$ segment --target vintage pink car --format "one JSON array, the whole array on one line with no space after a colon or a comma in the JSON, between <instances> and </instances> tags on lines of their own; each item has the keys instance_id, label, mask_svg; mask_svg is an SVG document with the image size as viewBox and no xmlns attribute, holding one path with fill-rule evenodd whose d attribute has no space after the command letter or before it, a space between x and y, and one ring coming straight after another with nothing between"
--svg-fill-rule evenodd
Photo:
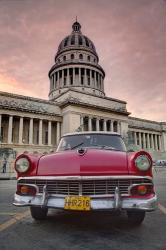
<instances>
[{"instance_id":1,"label":"vintage pink car","mask_svg":"<svg viewBox=\"0 0 166 250\"><path fill-rule=\"evenodd\" d=\"M154 188L152 176L152 158L146 151L132 152L127 152L125 145L121 136L117 133L103 132L79 132L75 133L67 134L62 137L56 152L51 154L44 155L22 154L16 159L15 166L18 175L17 188L13 204L17 206L30 206L31 216L38 221L47 217L48 208L53 208L70 210L89 211L103 210L112 211L126 211L130 222L136 224L140 224L143 220L146 212L155 210L157 205L157 200Z\"/></svg>"}]
</instances>

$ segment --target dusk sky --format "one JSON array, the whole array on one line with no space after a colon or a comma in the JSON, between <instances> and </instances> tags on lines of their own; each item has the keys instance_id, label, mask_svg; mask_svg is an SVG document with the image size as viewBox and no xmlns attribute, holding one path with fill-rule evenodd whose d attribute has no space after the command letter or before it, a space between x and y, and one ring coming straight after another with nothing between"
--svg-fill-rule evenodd
<instances>
[{"instance_id":1,"label":"dusk sky","mask_svg":"<svg viewBox=\"0 0 166 250\"><path fill-rule=\"evenodd\" d=\"M57 47L63 38L71 33L72 29L71 27L77 16L82 28L82 33L90 38L94 43L100 60L100 64L106 72L105 83L105 92L107 96L123 100L127 102L127 110L132 113L132 116L159 121L166 121L166 0L74 0L0 0L0 91L4 91L29 96L48 99L49 85L48 72L54 62L54 57L57 51Z\"/></svg>"}]
</instances>

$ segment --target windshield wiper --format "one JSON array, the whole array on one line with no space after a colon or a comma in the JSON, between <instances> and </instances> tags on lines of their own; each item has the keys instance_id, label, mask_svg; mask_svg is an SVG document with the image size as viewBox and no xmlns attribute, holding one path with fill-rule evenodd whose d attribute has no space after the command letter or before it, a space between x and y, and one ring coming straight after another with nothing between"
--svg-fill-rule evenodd
<instances>
[{"instance_id":1,"label":"windshield wiper","mask_svg":"<svg viewBox=\"0 0 166 250\"><path fill-rule=\"evenodd\" d=\"M84 144L84 142L82 142L70 148L70 150L72 150Z\"/></svg>"}]
</instances>

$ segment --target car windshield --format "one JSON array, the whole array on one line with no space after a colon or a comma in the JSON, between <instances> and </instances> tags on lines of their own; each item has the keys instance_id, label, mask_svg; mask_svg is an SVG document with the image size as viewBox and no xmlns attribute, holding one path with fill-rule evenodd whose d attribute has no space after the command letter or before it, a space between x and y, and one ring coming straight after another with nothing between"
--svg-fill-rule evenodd
<instances>
[{"instance_id":1,"label":"car windshield","mask_svg":"<svg viewBox=\"0 0 166 250\"><path fill-rule=\"evenodd\" d=\"M122 139L119 135L105 134L76 134L74 135L70 135L62 137L62 138L57 149L57 151L73 150L81 147L92 148L96 148L110 150L122 151L126 151L126 148L124 143Z\"/></svg>"}]
</instances>

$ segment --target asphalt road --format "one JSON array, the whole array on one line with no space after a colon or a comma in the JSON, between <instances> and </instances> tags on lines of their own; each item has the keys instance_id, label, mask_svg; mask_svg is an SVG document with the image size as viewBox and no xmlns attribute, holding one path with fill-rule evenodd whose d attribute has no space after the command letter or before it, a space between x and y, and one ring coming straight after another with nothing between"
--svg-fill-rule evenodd
<instances>
[{"instance_id":1,"label":"asphalt road","mask_svg":"<svg viewBox=\"0 0 166 250\"><path fill-rule=\"evenodd\" d=\"M154 173L155 178L156 190L158 195L159 207L155 212L147 213L146 217L143 223L140 227L135 227L128 225L127 218L124 213L120 216L107 213L108 214L95 213L95 214L68 212L53 210L49 211L48 220L41 222L37 222L32 219L27 208L18 208L13 206L12 203L13 194L15 190L16 181L12 180L0 180L0 250L28 250L67 249L78 250L87 249L95 249L93 250L102 249L135 250L139 249L144 250L166 250L166 170L161 169Z\"/></svg>"}]
</instances>

